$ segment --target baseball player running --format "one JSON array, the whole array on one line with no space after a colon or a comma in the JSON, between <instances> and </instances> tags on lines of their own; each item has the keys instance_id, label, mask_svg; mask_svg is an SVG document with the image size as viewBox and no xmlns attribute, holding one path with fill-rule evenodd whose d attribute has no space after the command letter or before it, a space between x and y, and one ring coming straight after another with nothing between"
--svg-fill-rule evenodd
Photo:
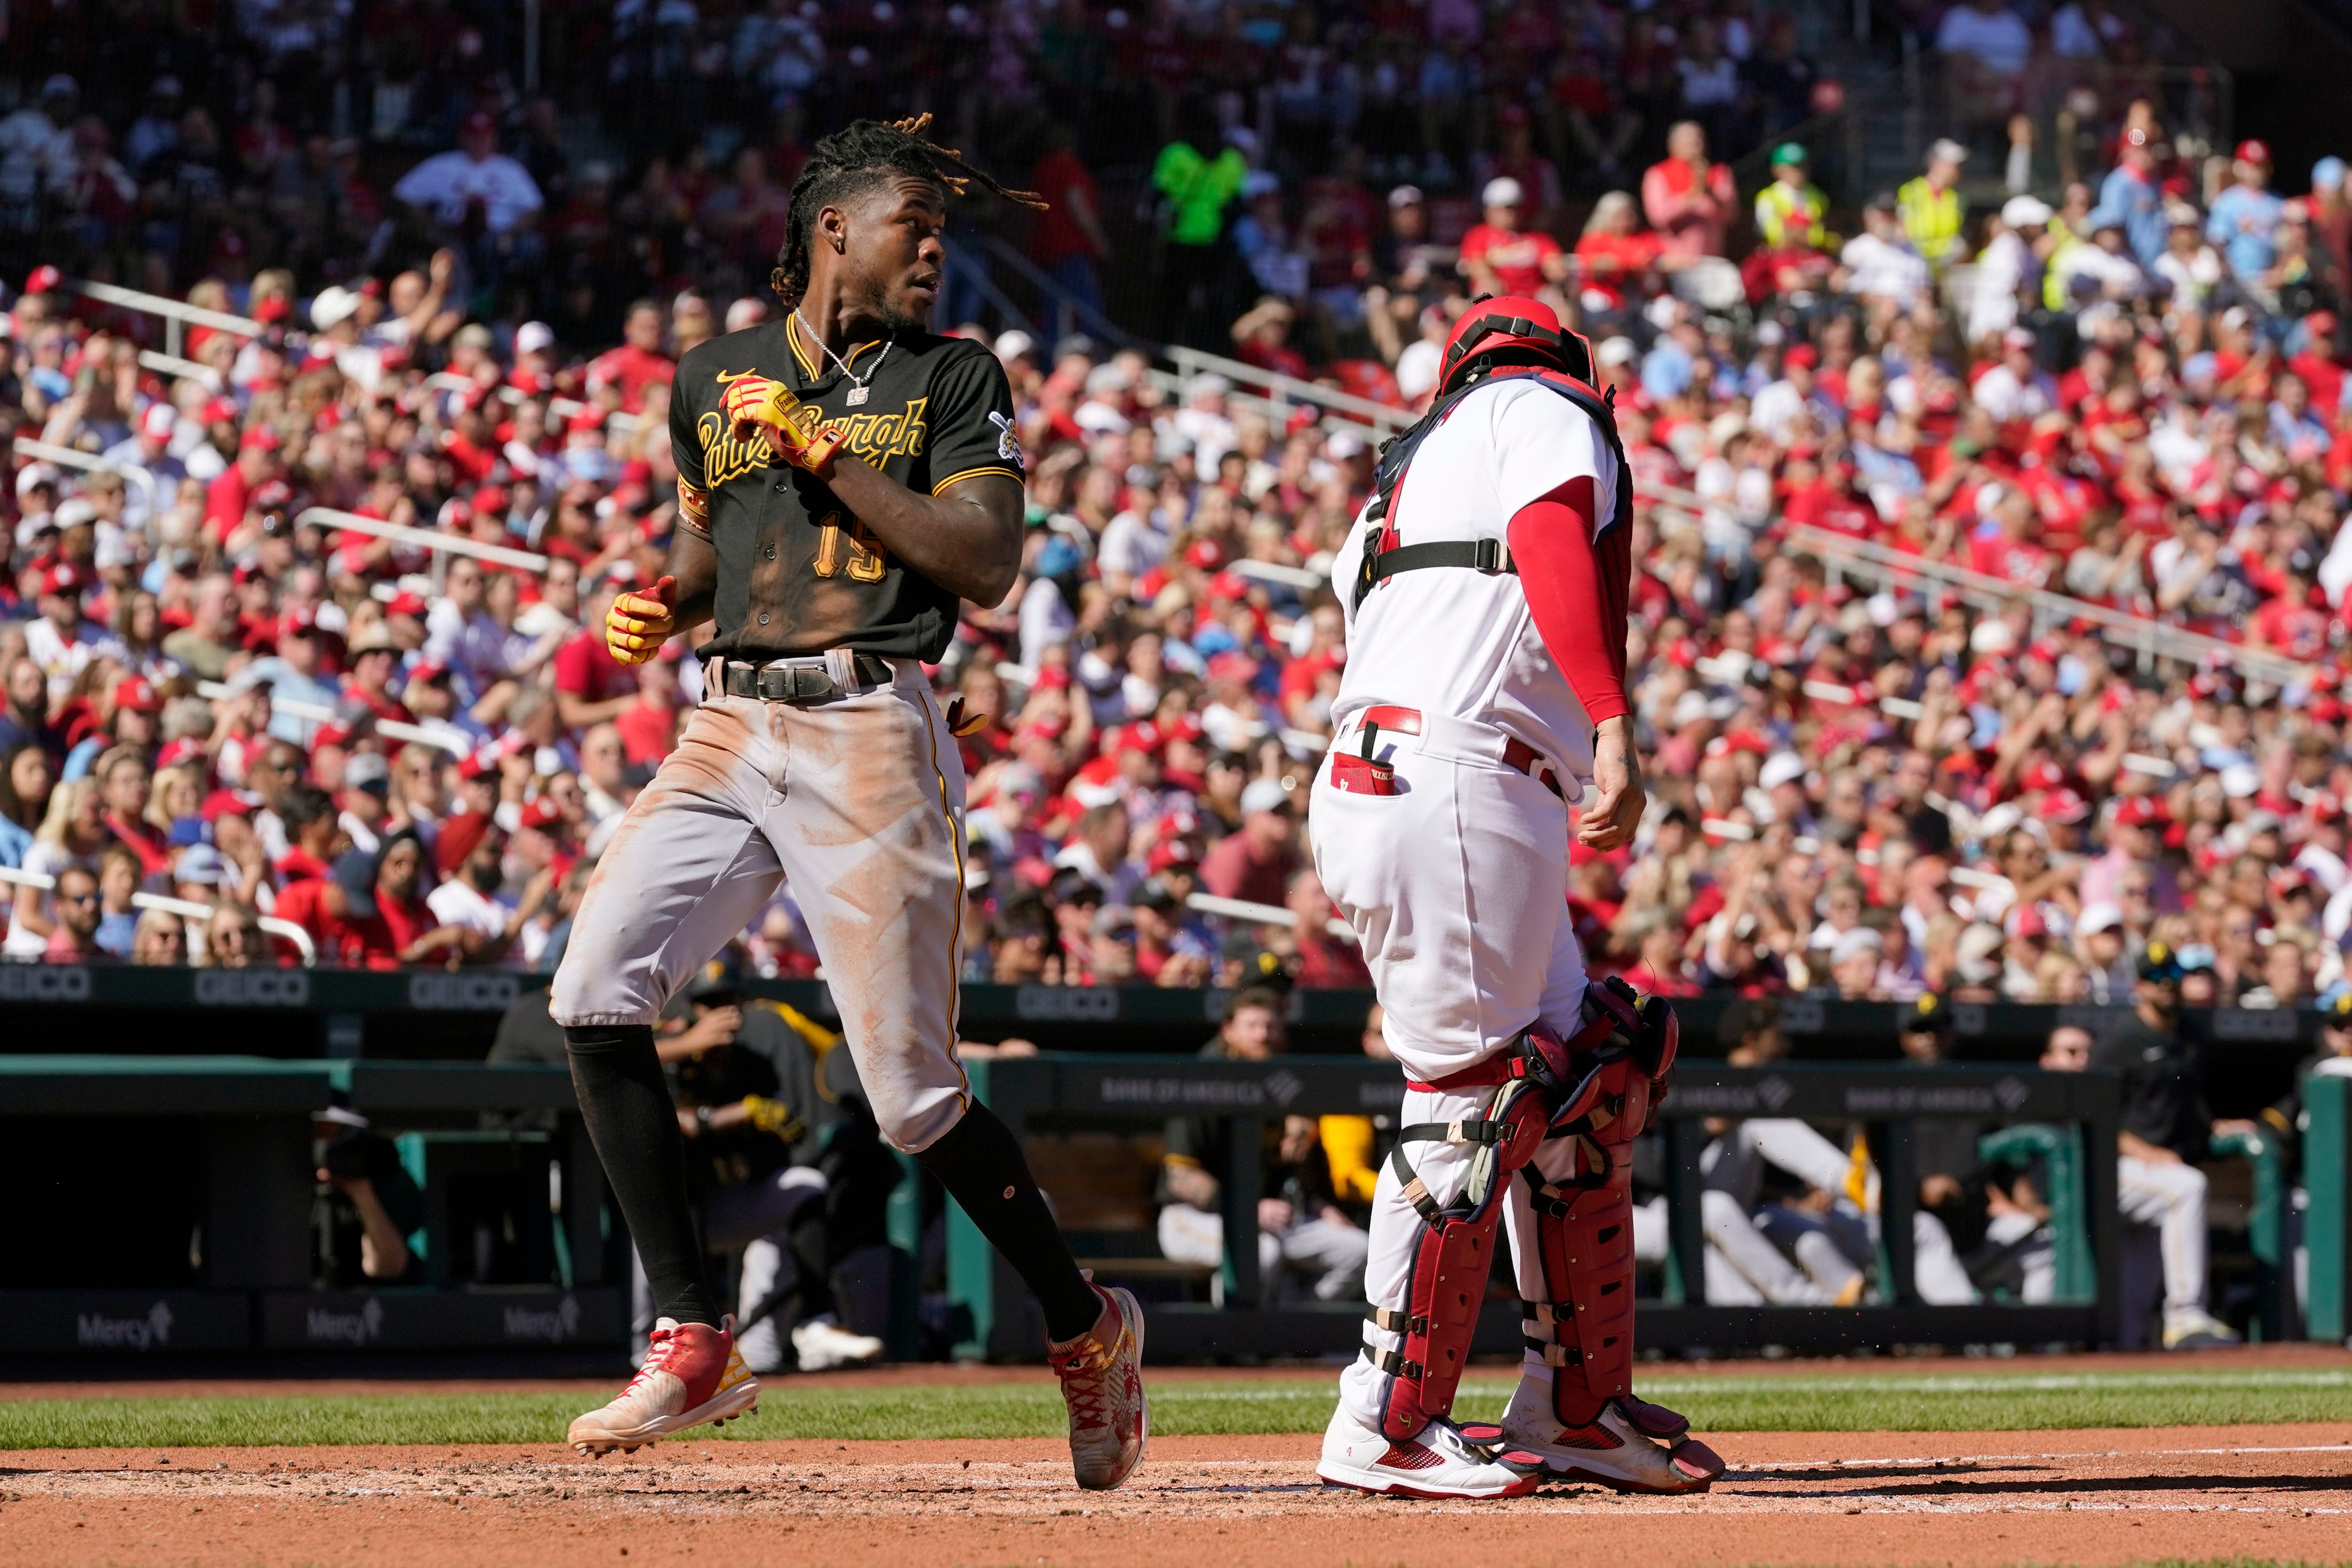
<instances>
[{"instance_id":1,"label":"baseball player running","mask_svg":"<svg viewBox=\"0 0 2352 1568\"><path fill-rule=\"evenodd\" d=\"M1335 711L1336 742L1310 797L1314 857L1324 885L1358 933L1384 1013L1384 1036L1408 1076L1397 1154L1381 1172L1370 1217L1364 1355L1345 1371L1318 1470L1327 1481L1375 1492L1467 1499L1522 1494L1549 1472L1648 1493L1704 1490L1723 1466L1676 1415L1632 1396L1633 1296L1630 1151L1662 1092L1676 1040L1671 1010L1619 985L1590 986L1568 915L1569 802L1597 785L1576 837L1595 852L1630 842L1645 802L1623 685L1631 498L1610 404L1592 391L1590 346L1535 299L1502 297L1475 303L1447 341L1432 411L1383 453L1375 495L1334 568L1350 651ZM1488 1277L1497 1218L1507 1218L1523 1307L1525 1370L1499 1428L1456 1426L1450 1410Z\"/></svg>"},{"instance_id":2,"label":"baseball player running","mask_svg":"<svg viewBox=\"0 0 2352 1568\"><path fill-rule=\"evenodd\" d=\"M861 120L818 143L793 191L775 285L782 318L698 346L678 364L670 408L680 507L667 574L651 592L621 596L607 620L608 645L624 663L643 663L676 631L713 621L717 634L701 647L707 698L598 861L552 989L551 1014L564 1028L581 1109L640 1254L659 1312L643 1370L612 1403L572 1422L570 1442L599 1455L748 1412L759 1393L713 1301L684 1184L683 1127L665 1084L650 1027L668 998L791 878L882 1134L939 1178L1037 1295L1070 1416L1072 1457L1082 1487L1117 1487L1140 1460L1149 1425L1139 1369L1144 1322L1130 1292L1096 1288L1074 1263L1014 1138L970 1092L955 1055L965 781L954 737L921 672L950 642L962 599L998 603L1015 580L1024 492L1007 380L985 347L923 330L942 280L946 197L973 180L1030 206L923 136L929 116L895 124Z\"/></svg>"}]
</instances>

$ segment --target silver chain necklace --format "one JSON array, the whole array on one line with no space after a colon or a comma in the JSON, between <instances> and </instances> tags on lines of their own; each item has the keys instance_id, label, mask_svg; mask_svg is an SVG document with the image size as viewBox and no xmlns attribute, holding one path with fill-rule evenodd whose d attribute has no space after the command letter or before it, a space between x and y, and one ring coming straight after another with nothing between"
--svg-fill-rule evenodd
<instances>
[{"instance_id":1,"label":"silver chain necklace","mask_svg":"<svg viewBox=\"0 0 2352 1568\"><path fill-rule=\"evenodd\" d=\"M792 314L802 329L850 384L844 402L850 406L862 405L868 401L869 392L868 384L878 371L895 342L895 337L886 340L883 350L863 379L856 376L806 320L799 317L796 307Z\"/></svg>"}]
</instances>

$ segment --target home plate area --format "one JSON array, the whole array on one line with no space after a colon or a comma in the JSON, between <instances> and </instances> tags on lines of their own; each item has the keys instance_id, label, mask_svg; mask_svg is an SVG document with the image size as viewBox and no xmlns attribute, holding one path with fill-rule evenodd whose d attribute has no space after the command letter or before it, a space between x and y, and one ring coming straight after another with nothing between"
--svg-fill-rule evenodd
<instances>
[{"instance_id":1,"label":"home plate area","mask_svg":"<svg viewBox=\"0 0 2352 1568\"><path fill-rule=\"evenodd\" d=\"M1312 1477L1313 1437L1161 1437L1130 1486L1109 1494L1076 1491L1059 1445L1048 1440L675 1443L597 1463L524 1446L19 1451L10 1456L0 1500L12 1560L34 1562L511 1563L605 1562L829 1562L872 1552L920 1552L920 1568L962 1562L1198 1565L1219 1556L1301 1565L1406 1562L1475 1531L1481 1558L1528 1563L1590 1561L1596 1534L1658 1563L2141 1563L2178 1558L2336 1561L2352 1549L2352 1427L2318 1425L1968 1434L1743 1434L1720 1442L1731 1469L1708 1495L1638 1499L1563 1483L1506 1503L1451 1504L1375 1499L1324 1488Z\"/></svg>"}]
</instances>

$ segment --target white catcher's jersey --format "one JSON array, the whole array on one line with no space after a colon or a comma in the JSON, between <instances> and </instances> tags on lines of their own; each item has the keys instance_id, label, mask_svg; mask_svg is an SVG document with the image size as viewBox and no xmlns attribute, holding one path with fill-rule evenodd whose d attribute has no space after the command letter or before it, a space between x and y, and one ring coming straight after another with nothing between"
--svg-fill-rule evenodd
<instances>
[{"instance_id":1,"label":"white catcher's jersey","mask_svg":"<svg viewBox=\"0 0 2352 1568\"><path fill-rule=\"evenodd\" d=\"M1457 567L1399 572L1352 605L1367 522L1360 513L1333 564L1334 581L1348 621L1348 657L1333 716L1336 729L1368 706L1394 705L1494 726L1530 746L1585 786L1591 782L1593 724L1542 642L1517 577ZM1613 516L1621 468L1599 423L1560 394L1528 380L1510 380L1473 390L1420 443L1391 501L1388 520L1399 546L1453 539L1507 539L1510 519L1520 509L1579 476L1593 478L1594 516L1602 528Z\"/></svg>"}]
</instances>

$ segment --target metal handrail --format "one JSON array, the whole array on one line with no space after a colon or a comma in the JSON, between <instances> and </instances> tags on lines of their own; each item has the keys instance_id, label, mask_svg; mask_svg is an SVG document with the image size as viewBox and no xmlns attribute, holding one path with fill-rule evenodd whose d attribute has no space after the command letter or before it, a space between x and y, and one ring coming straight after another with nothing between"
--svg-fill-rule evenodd
<instances>
[{"instance_id":1,"label":"metal handrail","mask_svg":"<svg viewBox=\"0 0 2352 1568\"><path fill-rule=\"evenodd\" d=\"M1410 427L1420 415L1335 389L1255 367L1239 361L1172 343L1160 350L1188 380L1202 373L1215 373L1232 382L1263 389L1261 395L1281 406L1307 403L1324 411L1327 416L1346 416L1349 423L1370 426L1385 436Z\"/></svg>"},{"instance_id":2,"label":"metal handrail","mask_svg":"<svg viewBox=\"0 0 2352 1568\"><path fill-rule=\"evenodd\" d=\"M1186 899L1187 907L1201 913L1249 921L1254 924L1273 925L1295 928L1297 922L1296 913L1286 908L1196 892ZM1335 916L1327 920L1327 927L1331 935L1355 940L1356 933L1345 920Z\"/></svg>"},{"instance_id":3,"label":"metal handrail","mask_svg":"<svg viewBox=\"0 0 2352 1568\"><path fill-rule=\"evenodd\" d=\"M2253 649L2045 590L2023 587L1984 573L1900 552L1806 525L1794 525L1788 529L1790 543L1837 570L1849 570L1890 587L1922 579L1940 584L1982 605L2000 610L2020 602L2030 603L2042 624L2063 620L2085 620L2102 628L2102 635L2147 656L2196 665L2208 660L2236 665L2251 675L2281 685L2317 682L2316 667L2267 651Z\"/></svg>"},{"instance_id":4,"label":"metal handrail","mask_svg":"<svg viewBox=\"0 0 2352 1568\"><path fill-rule=\"evenodd\" d=\"M104 471L115 473L127 482L139 485L146 493L148 511L152 514L157 501L157 485L152 476L141 469L115 467L100 456L79 449L19 436L12 444L17 454L87 472Z\"/></svg>"},{"instance_id":5,"label":"metal handrail","mask_svg":"<svg viewBox=\"0 0 2352 1568\"><path fill-rule=\"evenodd\" d=\"M208 920L215 908L194 901L142 892L131 895L133 907L163 911L187 919ZM262 929L293 943L305 967L316 965L316 945L307 930L298 924L270 915L260 915L257 920ZM54 890L56 879L47 874L0 866L0 883L28 886L46 892Z\"/></svg>"},{"instance_id":6,"label":"metal handrail","mask_svg":"<svg viewBox=\"0 0 2352 1568\"><path fill-rule=\"evenodd\" d=\"M551 561L546 556L441 533L385 522L333 508L315 506L305 509L295 517L297 527L310 524L355 531L428 549L467 555L543 575Z\"/></svg>"},{"instance_id":7,"label":"metal handrail","mask_svg":"<svg viewBox=\"0 0 2352 1568\"><path fill-rule=\"evenodd\" d=\"M1108 319L1099 308L1076 298L1013 246L999 236L988 235L984 246L988 254L1011 267L1056 305L1068 308L1088 330L1124 348L1130 347L1150 350L1156 346L1141 340Z\"/></svg>"},{"instance_id":8,"label":"metal handrail","mask_svg":"<svg viewBox=\"0 0 2352 1568\"><path fill-rule=\"evenodd\" d=\"M211 381L217 387L218 376L211 368L181 356L180 334L183 325L206 326L248 337L259 337L268 328L258 321L188 304L164 297L101 283L76 280L67 285L75 292L118 307L164 318L168 325L166 351L143 350L138 361L143 366L166 373ZM570 399L551 398L550 409L566 417L583 411L589 406ZM427 378L427 385L473 385L469 379L443 371ZM615 411L609 421L623 430L635 430L641 417ZM496 389L506 401L519 402L523 394L511 387Z\"/></svg>"},{"instance_id":9,"label":"metal handrail","mask_svg":"<svg viewBox=\"0 0 2352 1568\"><path fill-rule=\"evenodd\" d=\"M473 748L461 738L397 720L375 719L372 726L374 732L392 740L431 746L460 758L471 755ZM322 723L335 722L340 715L331 706L280 698L271 693L271 709L295 717ZM230 686L219 682L201 681L196 684L196 695L209 700L221 700L239 695Z\"/></svg>"},{"instance_id":10,"label":"metal handrail","mask_svg":"<svg viewBox=\"0 0 2352 1568\"><path fill-rule=\"evenodd\" d=\"M178 323L208 327L257 338L268 330L264 322L188 304L170 298L98 282L76 280L67 284L76 293L128 309L161 316Z\"/></svg>"},{"instance_id":11,"label":"metal handrail","mask_svg":"<svg viewBox=\"0 0 2352 1568\"><path fill-rule=\"evenodd\" d=\"M471 391L479 385L469 378L451 371L439 371L427 376L423 383L427 389L444 391ZM551 412L567 419L578 413L589 411L591 405L572 399L550 395L548 405ZM607 423L624 432L634 431L643 423L642 416L617 410L605 416ZM500 384L490 390L503 401L509 403L520 403L526 395L521 390L509 385Z\"/></svg>"},{"instance_id":12,"label":"metal handrail","mask_svg":"<svg viewBox=\"0 0 2352 1568\"><path fill-rule=\"evenodd\" d=\"M217 392L223 382L220 373L212 367L175 355L149 350L139 352L138 362L142 367L180 378L194 380L205 384Z\"/></svg>"},{"instance_id":13,"label":"metal handrail","mask_svg":"<svg viewBox=\"0 0 2352 1568\"><path fill-rule=\"evenodd\" d=\"M1234 561L1228 570L1237 574L1308 591L1330 586L1329 574L1317 572L1309 569L1247 559Z\"/></svg>"}]
</instances>

